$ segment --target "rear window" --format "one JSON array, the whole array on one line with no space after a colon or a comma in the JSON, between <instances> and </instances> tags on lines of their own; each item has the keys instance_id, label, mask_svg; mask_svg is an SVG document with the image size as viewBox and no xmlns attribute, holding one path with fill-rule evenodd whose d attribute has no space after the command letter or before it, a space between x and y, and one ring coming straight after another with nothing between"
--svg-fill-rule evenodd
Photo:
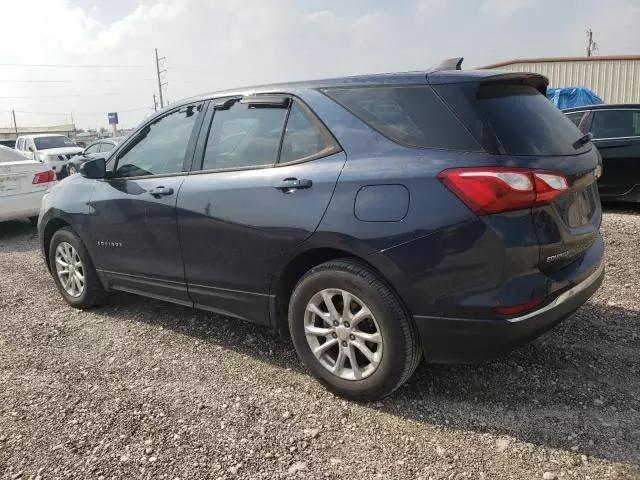
<instances>
[{"instance_id":1,"label":"rear window","mask_svg":"<svg viewBox=\"0 0 640 480\"><path fill-rule=\"evenodd\" d=\"M592 147L588 143L577 150L572 146L582 135L577 126L535 88L529 85L499 82L443 85L434 88L441 95L485 148L490 152L495 154L549 156L573 155L587 151Z\"/></svg>"},{"instance_id":2,"label":"rear window","mask_svg":"<svg viewBox=\"0 0 640 480\"><path fill-rule=\"evenodd\" d=\"M482 151L481 146L428 86L406 86L402 87L374 87L326 89L325 93L361 119L374 129L397 143L423 148L466 151Z\"/></svg>"}]
</instances>

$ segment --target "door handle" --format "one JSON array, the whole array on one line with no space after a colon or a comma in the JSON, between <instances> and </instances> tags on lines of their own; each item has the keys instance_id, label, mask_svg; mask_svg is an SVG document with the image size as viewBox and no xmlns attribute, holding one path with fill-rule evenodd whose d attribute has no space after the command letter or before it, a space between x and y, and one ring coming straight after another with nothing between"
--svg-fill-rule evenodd
<instances>
[{"instance_id":1,"label":"door handle","mask_svg":"<svg viewBox=\"0 0 640 480\"><path fill-rule=\"evenodd\" d=\"M156 198L160 198L163 196L168 196L173 194L174 192L173 188L167 188L163 186L159 186L149 190L147 192Z\"/></svg>"},{"instance_id":2,"label":"door handle","mask_svg":"<svg viewBox=\"0 0 640 480\"><path fill-rule=\"evenodd\" d=\"M273 187L280 190L284 193L293 193L299 189L306 189L311 188L313 184L311 180L307 179L287 178L277 182Z\"/></svg>"}]
</instances>

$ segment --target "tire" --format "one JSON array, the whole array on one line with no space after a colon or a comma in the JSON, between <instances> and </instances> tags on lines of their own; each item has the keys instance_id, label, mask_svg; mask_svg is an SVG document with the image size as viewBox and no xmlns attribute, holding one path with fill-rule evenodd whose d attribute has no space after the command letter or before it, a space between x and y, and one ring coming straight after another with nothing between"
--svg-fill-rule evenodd
<instances>
[{"instance_id":1,"label":"tire","mask_svg":"<svg viewBox=\"0 0 640 480\"><path fill-rule=\"evenodd\" d=\"M51 239L49 251L49 263L54 280L58 289L66 302L73 307L80 309L89 309L102 303L106 297L106 293L100 281L92 261L82 241L70 227L64 227L55 232ZM60 248L65 251L65 245L72 248L66 247L68 252L73 251L81 263L81 267L75 268L83 278L83 289L76 288L75 295L71 294L64 286L58 273L56 257L60 244L65 244ZM63 262L68 263L67 258L60 258ZM71 274L67 274L62 277L68 279ZM79 285L74 283L76 287Z\"/></svg>"},{"instance_id":2,"label":"tire","mask_svg":"<svg viewBox=\"0 0 640 480\"><path fill-rule=\"evenodd\" d=\"M67 169L68 176L75 175L73 174L77 173L77 170L75 166L76 165L70 164Z\"/></svg>"},{"instance_id":3,"label":"tire","mask_svg":"<svg viewBox=\"0 0 640 480\"><path fill-rule=\"evenodd\" d=\"M288 322L294 346L303 363L320 382L337 395L353 400L372 401L389 395L409 379L421 360L422 350L415 325L398 297L384 281L368 266L356 260L343 259L326 262L313 268L300 279L294 290L289 303ZM363 332L370 338L382 339L380 343L366 342L369 356L365 356L356 343L362 345ZM312 347L328 346L331 340L333 345L318 357L312 352ZM339 368L340 352L356 352L354 357L345 354L349 361L343 360L343 368ZM338 325L327 304L327 298L334 304L335 312L340 318ZM331 329L331 333L326 336L322 333L306 334L316 328ZM351 298L348 309L344 310L345 298ZM307 313L307 306L314 304L314 313ZM354 320L353 325L344 323L347 316ZM351 367L353 358L358 366L355 370ZM370 319L362 308L366 308L371 314ZM364 318L356 326L357 318ZM338 369L336 374L330 369Z\"/></svg>"}]
</instances>

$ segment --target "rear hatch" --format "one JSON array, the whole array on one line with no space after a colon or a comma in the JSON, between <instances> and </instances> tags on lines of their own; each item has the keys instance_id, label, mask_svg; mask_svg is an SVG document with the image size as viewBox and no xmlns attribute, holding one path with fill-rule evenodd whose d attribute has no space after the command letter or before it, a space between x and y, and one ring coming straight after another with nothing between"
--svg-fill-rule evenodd
<instances>
[{"instance_id":1,"label":"rear hatch","mask_svg":"<svg viewBox=\"0 0 640 480\"><path fill-rule=\"evenodd\" d=\"M601 158L596 148L588 141L579 142L583 134L566 116L546 99L547 79L541 76L528 74L510 73L486 77L481 80L464 83L441 83L429 79L433 87L488 153L493 154L504 167L526 169L560 174L566 178L568 189L550 203L532 207L532 219L540 245L540 269L549 273L562 268L576 259L596 240L601 222L601 210L596 181L601 171Z\"/></svg>"}]
</instances>

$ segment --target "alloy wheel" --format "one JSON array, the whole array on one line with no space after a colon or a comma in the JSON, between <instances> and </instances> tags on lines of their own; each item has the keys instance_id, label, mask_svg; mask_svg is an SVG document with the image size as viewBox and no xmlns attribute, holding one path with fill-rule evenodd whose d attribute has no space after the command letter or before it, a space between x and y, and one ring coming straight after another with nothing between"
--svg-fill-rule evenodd
<instances>
[{"instance_id":1,"label":"alloy wheel","mask_svg":"<svg viewBox=\"0 0 640 480\"><path fill-rule=\"evenodd\" d=\"M70 243L62 242L57 245L55 255L55 265L56 273L61 284L66 293L75 298L80 297L84 291L85 285L84 267L77 251Z\"/></svg>"},{"instance_id":2,"label":"alloy wheel","mask_svg":"<svg viewBox=\"0 0 640 480\"><path fill-rule=\"evenodd\" d=\"M361 380L373 374L380 364L383 353L383 340L379 326L373 314L363 301L347 291L340 289L325 289L312 296L306 308L304 322L305 336L313 354L322 366L333 374L345 380Z\"/></svg>"}]
</instances>

